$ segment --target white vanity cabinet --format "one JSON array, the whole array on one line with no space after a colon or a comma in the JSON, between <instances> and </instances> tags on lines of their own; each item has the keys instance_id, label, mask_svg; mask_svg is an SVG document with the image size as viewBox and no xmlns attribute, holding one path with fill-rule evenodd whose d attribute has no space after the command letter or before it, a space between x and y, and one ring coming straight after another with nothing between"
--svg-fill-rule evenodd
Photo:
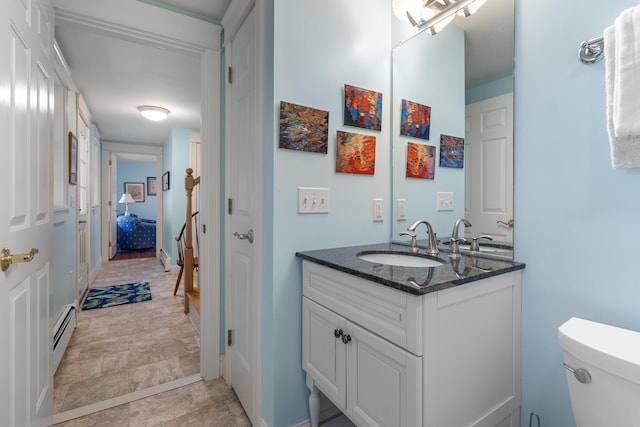
<instances>
[{"instance_id":1,"label":"white vanity cabinet","mask_svg":"<svg viewBox=\"0 0 640 427\"><path fill-rule=\"evenodd\" d=\"M312 426L317 425L319 406L318 389L358 426L415 427L514 427L519 425L520 391L520 271L511 272L423 295L414 295L305 260L303 264L303 368L307 375L307 385L312 391L310 402Z\"/></svg>"}]
</instances>

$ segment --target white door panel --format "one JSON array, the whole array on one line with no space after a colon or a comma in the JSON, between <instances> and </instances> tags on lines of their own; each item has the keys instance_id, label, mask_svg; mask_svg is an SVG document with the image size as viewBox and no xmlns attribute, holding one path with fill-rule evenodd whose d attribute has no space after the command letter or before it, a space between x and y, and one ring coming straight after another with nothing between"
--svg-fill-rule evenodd
<instances>
[{"instance_id":1,"label":"white door panel","mask_svg":"<svg viewBox=\"0 0 640 427\"><path fill-rule=\"evenodd\" d=\"M465 233L472 236L491 235L495 240L513 242L513 228L500 222L508 223L513 217L513 95L509 93L466 106L465 164L465 216L472 224L472 228L465 229Z\"/></svg>"},{"instance_id":2,"label":"white door panel","mask_svg":"<svg viewBox=\"0 0 640 427\"><path fill-rule=\"evenodd\" d=\"M257 350L257 303L259 276L256 272L256 259L259 243L237 237L233 234L246 235L251 231L256 237L260 234L256 228L258 179L256 172L258 168L256 153L257 131L256 48L256 10L252 10L227 46L229 64L233 71L232 83L227 85L228 103L227 175L228 179L227 197L231 200L231 213L227 217L228 267L227 285L228 305L228 327L232 332L232 345L228 347L229 363L229 380L253 425L257 424L259 411L257 398L259 394L256 377L258 369Z\"/></svg>"},{"instance_id":3,"label":"white door panel","mask_svg":"<svg viewBox=\"0 0 640 427\"><path fill-rule=\"evenodd\" d=\"M0 248L6 248L13 254L27 254L35 247L38 251L29 262L14 263L0 273L0 342L6 343L0 349L0 426L42 426L50 424L52 412L51 334L50 307L52 226L51 221L51 149L54 83L51 58L53 34L53 10L48 0L30 1L8 0L0 10L0 21L4 35L0 40L0 147L0 180L3 184L4 202L0 204Z\"/></svg>"}]
</instances>

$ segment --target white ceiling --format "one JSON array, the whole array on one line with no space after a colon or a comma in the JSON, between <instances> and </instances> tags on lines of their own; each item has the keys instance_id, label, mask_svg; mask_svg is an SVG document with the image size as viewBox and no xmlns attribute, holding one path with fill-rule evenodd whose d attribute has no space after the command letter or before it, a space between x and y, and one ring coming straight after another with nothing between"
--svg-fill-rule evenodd
<instances>
[{"instance_id":1,"label":"white ceiling","mask_svg":"<svg viewBox=\"0 0 640 427\"><path fill-rule=\"evenodd\" d=\"M197 56L171 50L151 47L88 30L83 26L57 23L55 31L56 39L69 66L73 80L84 97L103 140L162 144L172 127L200 129L200 60ZM513 0L489 0L476 14L469 18L457 18L455 23L465 29L467 73L467 83L478 84L511 74L513 45ZM231 0L138 0L154 5L165 5L171 10L181 10L192 16L200 16L219 23ZM171 113L168 119L162 122L151 122L143 118L135 108L140 105L155 105L169 109Z\"/></svg>"}]
</instances>

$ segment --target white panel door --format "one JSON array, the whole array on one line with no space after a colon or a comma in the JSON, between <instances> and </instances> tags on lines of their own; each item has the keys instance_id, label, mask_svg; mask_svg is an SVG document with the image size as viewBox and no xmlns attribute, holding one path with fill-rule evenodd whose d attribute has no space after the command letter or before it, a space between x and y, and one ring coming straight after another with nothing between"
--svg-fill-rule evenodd
<instances>
[{"instance_id":1,"label":"white panel door","mask_svg":"<svg viewBox=\"0 0 640 427\"><path fill-rule=\"evenodd\" d=\"M3 201L0 205L0 248L6 248L14 254L35 253L30 262L12 264L4 271L0 271L0 394L0 426L50 426L52 411L52 374L51 370L52 338L49 308L52 240L52 195L51 150L54 82L52 61L53 25L53 9L48 1L5 0L0 8L2 35L0 39L0 124L0 180L3 184Z\"/></svg>"},{"instance_id":2,"label":"white panel door","mask_svg":"<svg viewBox=\"0 0 640 427\"><path fill-rule=\"evenodd\" d=\"M77 141L78 145L77 162L77 183L76 187L77 191L77 219L78 217L76 251L77 261L77 298L80 301L88 287L89 263L89 243L90 235L88 231L89 208L90 204L88 186L89 188L89 127L85 122L82 116L78 113L78 134Z\"/></svg>"},{"instance_id":3,"label":"white panel door","mask_svg":"<svg viewBox=\"0 0 640 427\"><path fill-rule=\"evenodd\" d=\"M513 224L508 225L513 218L513 95L510 93L472 104L466 106L465 163L466 184L465 207L465 216L472 224L472 228L465 228L465 234L475 236L483 234L492 236L495 240L513 242Z\"/></svg>"},{"instance_id":4,"label":"white panel door","mask_svg":"<svg viewBox=\"0 0 640 427\"><path fill-rule=\"evenodd\" d=\"M259 181L257 176L258 164L256 143L258 139L256 104L257 105L256 16L255 8L245 20L227 47L229 63L233 71L232 83L227 85L229 104L227 151L227 172L228 182L227 197L231 200L227 213L227 263L229 267L226 285L228 300L228 327L232 332L232 344L228 347L229 365L229 383L235 391L253 425L258 425L259 408L257 408L259 392L256 379L259 360L257 360L257 322L259 286L260 277L256 272L257 255L259 251L259 232L256 228L256 220L260 206L257 200Z\"/></svg>"}]
</instances>

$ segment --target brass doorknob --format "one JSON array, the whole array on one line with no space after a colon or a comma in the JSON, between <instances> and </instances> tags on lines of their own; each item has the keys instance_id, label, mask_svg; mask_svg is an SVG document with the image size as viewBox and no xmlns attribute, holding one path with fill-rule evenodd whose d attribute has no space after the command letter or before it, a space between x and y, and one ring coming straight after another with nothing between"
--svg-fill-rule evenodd
<instances>
[{"instance_id":1,"label":"brass doorknob","mask_svg":"<svg viewBox=\"0 0 640 427\"><path fill-rule=\"evenodd\" d=\"M12 254L8 248L3 248L0 252L0 265L3 272L8 270L11 264L16 263L23 263L30 262L39 251L37 248L32 248L29 253L21 254Z\"/></svg>"},{"instance_id":2,"label":"brass doorknob","mask_svg":"<svg viewBox=\"0 0 640 427\"><path fill-rule=\"evenodd\" d=\"M497 221L498 224L502 224L509 227L509 228L513 228L514 224L514 221L515 220L511 219L510 220L506 222L501 220Z\"/></svg>"}]
</instances>

